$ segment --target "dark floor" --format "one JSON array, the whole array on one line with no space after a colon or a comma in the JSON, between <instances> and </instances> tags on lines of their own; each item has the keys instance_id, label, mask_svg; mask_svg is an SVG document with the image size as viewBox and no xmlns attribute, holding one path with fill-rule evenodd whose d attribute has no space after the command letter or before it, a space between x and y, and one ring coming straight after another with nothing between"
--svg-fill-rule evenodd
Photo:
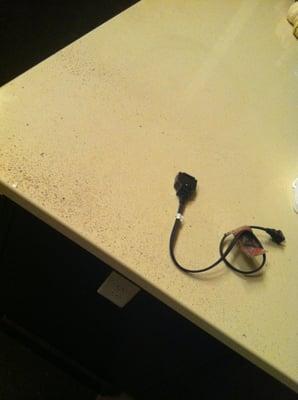
<instances>
[{"instance_id":1,"label":"dark floor","mask_svg":"<svg viewBox=\"0 0 298 400\"><path fill-rule=\"evenodd\" d=\"M83 400L95 400L96 393L84 386L67 374L42 358L35 354L28 348L23 346L13 339L5 334L0 332L0 400L56 400L60 399Z\"/></svg>"},{"instance_id":2,"label":"dark floor","mask_svg":"<svg viewBox=\"0 0 298 400\"><path fill-rule=\"evenodd\" d=\"M7 400L93 400L97 400L97 393L86 386L82 385L68 374L35 353L15 339L0 332L0 400ZM221 399L244 400L293 400L297 398L295 394L265 373L235 354L227 358L218 359L215 366L212 362L204 368L197 371L187 371L187 380L183 373L174 381L177 386L177 399L184 400L197 398L199 400ZM167 395L169 383L164 386L164 400L173 399ZM154 400L154 389L143 398ZM115 396L115 400L131 399L129 397Z\"/></svg>"}]
</instances>

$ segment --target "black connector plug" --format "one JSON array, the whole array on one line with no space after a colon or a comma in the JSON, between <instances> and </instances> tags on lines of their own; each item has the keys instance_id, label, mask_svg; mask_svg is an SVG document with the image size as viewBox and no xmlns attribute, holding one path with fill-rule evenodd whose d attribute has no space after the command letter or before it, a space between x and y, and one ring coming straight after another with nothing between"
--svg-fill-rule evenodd
<instances>
[{"instance_id":1,"label":"black connector plug","mask_svg":"<svg viewBox=\"0 0 298 400\"><path fill-rule=\"evenodd\" d=\"M185 204L194 194L196 190L197 182L197 180L193 177L183 172L179 172L175 179L174 187L176 191L176 193L179 198L181 204Z\"/></svg>"},{"instance_id":2,"label":"black connector plug","mask_svg":"<svg viewBox=\"0 0 298 400\"><path fill-rule=\"evenodd\" d=\"M269 228L267 228L266 231L271 237L274 243L275 242L276 244L280 244L285 241L285 237L282 231L280 230L273 229Z\"/></svg>"}]
</instances>

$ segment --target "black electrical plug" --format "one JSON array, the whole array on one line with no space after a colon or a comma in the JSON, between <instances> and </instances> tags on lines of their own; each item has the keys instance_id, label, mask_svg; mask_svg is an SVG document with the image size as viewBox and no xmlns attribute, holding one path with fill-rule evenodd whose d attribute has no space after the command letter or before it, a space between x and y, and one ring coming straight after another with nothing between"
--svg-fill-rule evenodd
<instances>
[{"instance_id":1,"label":"black electrical plug","mask_svg":"<svg viewBox=\"0 0 298 400\"><path fill-rule=\"evenodd\" d=\"M271 228L267 228L266 231L271 237L274 243L275 242L276 244L280 244L285 241L285 237L282 231L280 230L273 229Z\"/></svg>"},{"instance_id":2,"label":"black electrical plug","mask_svg":"<svg viewBox=\"0 0 298 400\"><path fill-rule=\"evenodd\" d=\"M196 190L197 182L197 180L193 177L188 174L183 172L179 172L175 179L174 187L176 191L177 196L179 197L180 203L181 204L185 204L194 194Z\"/></svg>"}]
</instances>

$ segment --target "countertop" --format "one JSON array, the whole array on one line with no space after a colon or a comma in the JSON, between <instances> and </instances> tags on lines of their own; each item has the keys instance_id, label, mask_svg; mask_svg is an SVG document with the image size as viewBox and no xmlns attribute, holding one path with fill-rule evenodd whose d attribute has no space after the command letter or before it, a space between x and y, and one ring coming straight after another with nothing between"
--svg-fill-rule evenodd
<instances>
[{"instance_id":1,"label":"countertop","mask_svg":"<svg viewBox=\"0 0 298 400\"><path fill-rule=\"evenodd\" d=\"M295 390L298 386L298 329L297 306L298 259L297 244L298 215L293 211L292 183L298 175L298 44L286 19L289 1L234 0L229 2L168 0L143 0L1 88L0 97L0 191L54 227L205 330ZM221 266L212 272L197 276L186 275L175 268L169 256L168 242L178 203L173 186L174 177L180 171L188 172L198 179L199 193L186 209L184 225L177 247L177 256L184 265L205 266L218 257L218 243L223 233L241 225L254 224L282 229L288 239L285 247L274 246L261 234L269 254L265 272L260 277L244 278Z\"/></svg>"}]
</instances>

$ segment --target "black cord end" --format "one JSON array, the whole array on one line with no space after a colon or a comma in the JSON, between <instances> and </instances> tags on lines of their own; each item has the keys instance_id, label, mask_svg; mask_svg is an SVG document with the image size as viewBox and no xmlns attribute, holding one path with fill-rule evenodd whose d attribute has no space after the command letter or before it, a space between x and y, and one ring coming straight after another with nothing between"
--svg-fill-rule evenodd
<instances>
[{"instance_id":1,"label":"black cord end","mask_svg":"<svg viewBox=\"0 0 298 400\"><path fill-rule=\"evenodd\" d=\"M179 197L180 204L185 204L194 194L196 190L197 184L197 180L193 177L183 172L179 172L175 179L174 187L176 191L177 196Z\"/></svg>"},{"instance_id":2,"label":"black cord end","mask_svg":"<svg viewBox=\"0 0 298 400\"><path fill-rule=\"evenodd\" d=\"M276 244L280 244L285 241L285 237L282 231L280 230L273 229L269 228L267 228L266 231L271 237L274 243L275 242Z\"/></svg>"}]
</instances>

